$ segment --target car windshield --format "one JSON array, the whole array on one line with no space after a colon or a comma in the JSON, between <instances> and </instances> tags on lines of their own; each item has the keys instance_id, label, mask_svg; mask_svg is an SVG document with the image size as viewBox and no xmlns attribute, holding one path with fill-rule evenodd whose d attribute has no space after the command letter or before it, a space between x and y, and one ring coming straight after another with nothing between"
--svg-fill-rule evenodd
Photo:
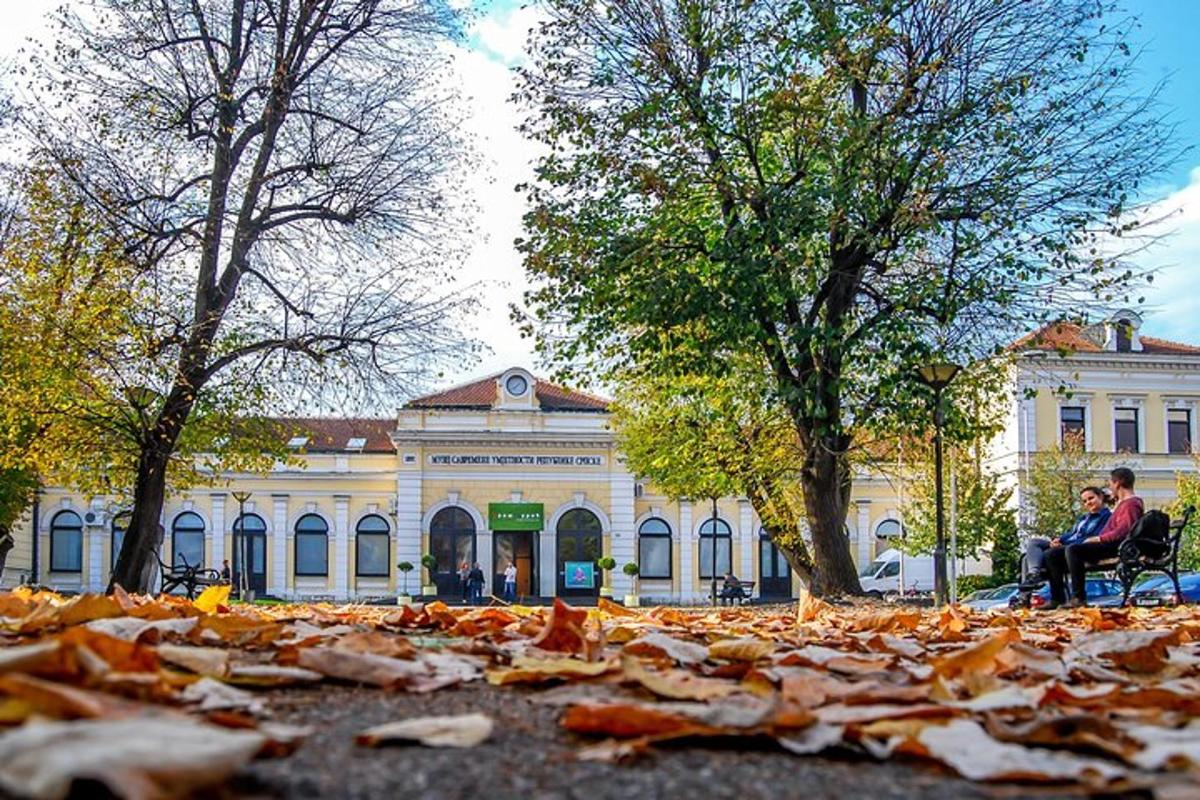
<instances>
[{"instance_id":1,"label":"car windshield","mask_svg":"<svg viewBox=\"0 0 1200 800\"><path fill-rule=\"evenodd\" d=\"M1133 591L1136 592L1158 589L1170 583L1170 577L1159 575L1144 580L1140 582L1134 587Z\"/></svg>"},{"instance_id":2,"label":"car windshield","mask_svg":"<svg viewBox=\"0 0 1200 800\"><path fill-rule=\"evenodd\" d=\"M990 594L989 599L1006 599L1010 598L1017 593L1019 586L1016 584L1009 584L997 588Z\"/></svg>"},{"instance_id":3,"label":"car windshield","mask_svg":"<svg viewBox=\"0 0 1200 800\"><path fill-rule=\"evenodd\" d=\"M879 560L871 562L868 566L864 567L859 573L859 577L869 578L874 577L886 562Z\"/></svg>"}]
</instances>

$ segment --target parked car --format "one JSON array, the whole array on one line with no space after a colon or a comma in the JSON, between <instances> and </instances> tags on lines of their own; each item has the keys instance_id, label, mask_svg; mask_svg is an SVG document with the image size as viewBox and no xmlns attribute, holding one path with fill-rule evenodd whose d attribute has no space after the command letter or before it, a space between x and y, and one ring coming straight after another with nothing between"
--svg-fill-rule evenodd
<instances>
[{"instance_id":1,"label":"parked car","mask_svg":"<svg viewBox=\"0 0 1200 800\"><path fill-rule=\"evenodd\" d=\"M1131 602L1134 596L1145 592L1152 591L1162 585L1170 586L1170 579L1160 574L1154 574L1140 580L1132 589L1130 594ZM1124 597L1119 593L1113 596L1101 598L1091 604L1099 607L1121 607Z\"/></svg>"},{"instance_id":2,"label":"parked car","mask_svg":"<svg viewBox=\"0 0 1200 800\"><path fill-rule=\"evenodd\" d=\"M1160 575L1153 580L1142 582L1131 592L1129 604L1144 607L1175 605L1174 586L1168 577ZM1188 603L1200 602L1200 573L1191 573L1179 574L1179 582L1183 602Z\"/></svg>"},{"instance_id":3,"label":"parked car","mask_svg":"<svg viewBox=\"0 0 1200 800\"><path fill-rule=\"evenodd\" d=\"M983 611L1002 606L1007 607L1011 598L1018 593L1018 584L1012 583L996 587L976 591L960 602L975 611Z\"/></svg>"},{"instance_id":4,"label":"parked car","mask_svg":"<svg viewBox=\"0 0 1200 800\"><path fill-rule=\"evenodd\" d=\"M1088 603L1094 605L1099 604L1106 599L1115 596L1119 603L1123 590L1119 581L1109 578L1097 577L1086 579L1085 590ZM1050 600L1049 585L1046 584L1032 594L1030 600L1030 608L1039 608L1045 606ZM1015 608L1021 606L1021 593L1015 593L1010 600L1010 606Z\"/></svg>"}]
</instances>

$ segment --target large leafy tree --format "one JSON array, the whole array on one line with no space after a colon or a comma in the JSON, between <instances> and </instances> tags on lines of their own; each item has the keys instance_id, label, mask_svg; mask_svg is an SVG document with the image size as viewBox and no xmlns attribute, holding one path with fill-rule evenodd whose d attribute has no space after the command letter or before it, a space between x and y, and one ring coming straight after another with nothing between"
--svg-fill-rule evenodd
<instances>
[{"instance_id":1,"label":"large leafy tree","mask_svg":"<svg viewBox=\"0 0 1200 800\"><path fill-rule=\"evenodd\" d=\"M737 496L747 497L774 542L806 585L813 582L812 560L802 533L803 506L795 467L799 454L795 431L783 409L769 402L770 393L753 391L745 382L762 376L750 370L721 378L708 375L645 375L622 382L613 407L613 419L619 445L631 470L674 499Z\"/></svg>"},{"instance_id":2,"label":"large leafy tree","mask_svg":"<svg viewBox=\"0 0 1200 800\"><path fill-rule=\"evenodd\" d=\"M143 384L129 395L137 426L137 460L128 486L135 505L112 581L129 589L144 589L172 463L192 435L215 435L224 411L239 408L246 414L362 404L413 387L432 367L467 350L457 320L469 298L452 290L445 265L456 260L455 236L466 224L449 188L465 161L445 74L447 43L457 32L455 11L439 0L210 0L97 0L85 15L61 11L62 34L50 58L32 62L28 104L19 110L28 140L55 163L126 250L155 299L135 319L146 340ZM242 435L225 424L225 437Z\"/></svg>"},{"instance_id":3,"label":"large leafy tree","mask_svg":"<svg viewBox=\"0 0 1200 800\"><path fill-rule=\"evenodd\" d=\"M1128 232L1130 197L1170 159L1170 135L1149 100L1130 88L1129 22L1094 0L746 0L547 0L548 20L535 36L520 95L529 110L525 131L548 146L531 187L523 252L536 287L529 298L543 348L566 369L595 376L633 370L729 373L731 359L761 362L772 399L785 409L799 443L798 473L822 592L853 592L859 588L843 532L856 436L873 420L926 414L911 378L913 367L934 355L964 359L992 352L1002 340L1067 304L1104 294L1119 295L1126 272L1099 239Z\"/></svg>"}]
</instances>

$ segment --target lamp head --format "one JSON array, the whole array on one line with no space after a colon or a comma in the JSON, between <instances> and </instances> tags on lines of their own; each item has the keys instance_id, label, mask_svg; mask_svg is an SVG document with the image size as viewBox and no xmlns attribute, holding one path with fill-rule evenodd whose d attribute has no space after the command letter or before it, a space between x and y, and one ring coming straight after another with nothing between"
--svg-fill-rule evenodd
<instances>
[{"instance_id":1,"label":"lamp head","mask_svg":"<svg viewBox=\"0 0 1200 800\"><path fill-rule=\"evenodd\" d=\"M232 497L239 503L244 503L251 497L252 493L248 491L239 490L231 492Z\"/></svg>"},{"instance_id":2,"label":"lamp head","mask_svg":"<svg viewBox=\"0 0 1200 800\"><path fill-rule=\"evenodd\" d=\"M950 384L961 370L960 366L951 362L935 362L919 367L917 371L922 381L936 391L940 391Z\"/></svg>"}]
</instances>

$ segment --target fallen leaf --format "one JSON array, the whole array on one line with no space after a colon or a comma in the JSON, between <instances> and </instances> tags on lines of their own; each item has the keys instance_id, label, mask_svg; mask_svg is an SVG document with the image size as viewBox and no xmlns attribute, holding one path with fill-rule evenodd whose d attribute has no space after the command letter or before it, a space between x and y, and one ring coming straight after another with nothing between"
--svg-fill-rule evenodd
<instances>
[{"instance_id":1,"label":"fallen leaf","mask_svg":"<svg viewBox=\"0 0 1200 800\"><path fill-rule=\"evenodd\" d=\"M914 738L921 752L949 767L970 780L1055 783L1083 781L1096 784L1104 784L1124 776L1126 771L1103 761L997 741L989 736L978 722L959 719L944 725L929 725Z\"/></svg>"},{"instance_id":2,"label":"fallen leaf","mask_svg":"<svg viewBox=\"0 0 1200 800\"><path fill-rule=\"evenodd\" d=\"M668 711L648 704L633 703L584 702L568 708L562 719L563 727L575 733L612 736L622 739L667 734L679 734L683 732L698 734L719 732L710 727L696 722L677 712Z\"/></svg>"},{"instance_id":3,"label":"fallen leaf","mask_svg":"<svg viewBox=\"0 0 1200 800\"><path fill-rule=\"evenodd\" d=\"M230 672L230 651L219 648L162 644L157 647L156 651L160 659L175 666L181 667L197 674L221 678L228 676Z\"/></svg>"},{"instance_id":4,"label":"fallen leaf","mask_svg":"<svg viewBox=\"0 0 1200 800\"><path fill-rule=\"evenodd\" d=\"M500 686L518 683L540 683L557 679L587 678L595 677L614 670L617 666L615 662L587 662L570 658L559 658L547 659L522 657L513 660L511 667L490 669L485 674L485 679L492 685Z\"/></svg>"},{"instance_id":5,"label":"fallen leaf","mask_svg":"<svg viewBox=\"0 0 1200 800\"><path fill-rule=\"evenodd\" d=\"M385 687L393 687L403 685L415 677L427 673L424 665L411 661L364 653L345 651L327 647L311 647L298 650L297 666L326 676L356 683L362 683Z\"/></svg>"},{"instance_id":6,"label":"fallen leaf","mask_svg":"<svg viewBox=\"0 0 1200 800\"><path fill-rule=\"evenodd\" d=\"M729 696L740 691L738 686L716 679L705 678L683 670L675 670L653 671L646 668L638 659L627 657L622 660L622 669L626 678L635 681L653 693L662 697L681 700L706 700Z\"/></svg>"},{"instance_id":7,"label":"fallen leaf","mask_svg":"<svg viewBox=\"0 0 1200 800\"><path fill-rule=\"evenodd\" d=\"M188 685L181 694L181 699L187 704L196 706L196 710L204 712L218 710L237 710L256 715L264 713L266 709L265 704L257 695L208 677L205 677Z\"/></svg>"},{"instance_id":8,"label":"fallen leaf","mask_svg":"<svg viewBox=\"0 0 1200 800\"><path fill-rule=\"evenodd\" d=\"M572 653L584 653L588 648L584 626L588 615L586 610L572 608L560 599L556 597L544 627L531 641L531 645L545 650Z\"/></svg>"},{"instance_id":9,"label":"fallen leaf","mask_svg":"<svg viewBox=\"0 0 1200 800\"><path fill-rule=\"evenodd\" d=\"M196 790L220 784L255 756L267 741L257 732L221 728L181 717L75 721L32 724L0 735L0 787L16 795L54 800L67 797L75 780L84 779L99 782L117 797L136 800L184 796Z\"/></svg>"},{"instance_id":10,"label":"fallen leaf","mask_svg":"<svg viewBox=\"0 0 1200 800\"><path fill-rule=\"evenodd\" d=\"M775 644L765 640L749 638L719 640L709 645L708 652L709 658L736 661L754 662L769 656L775 649Z\"/></svg>"},{"instance_id":11,"label":"fallen leaf","mask_svg":"<svg viewBox=\"0 0 1200 800\"><path fill-rule=\"evenodd\" d=\"M954 677L965 672L979 672L992 670L999 655L1010 642L1020 641L1020 633L1013 629L1007 628L974 644L948 655L933 659L932 666L935 673L943 677Z\"/></svg>"},{"instance_id":12,"label":"fallen leaf","mask_svg":"<svg viewBox=\"0 0 1200 800\"><path fill-rule=\"evenodd\" d=\"M709 649L702 645L692 642L684 641L660 632L656 631L644 634L624 645L623 652L635 656L672 659L680 664L687 665L701 663L709 657Z\"/></svg>"},{"instance_id":13,"label":"fallen leaf","mask_svg":"<svg viewBox=\"0 0 1200 800\"><path fill-rule=\"evenodd\" d=\"M206 614L214 613L220 606L228 605L229 598L232 586L228 584L217 584L206 587L193 602L196 609Z\"/></svg>"},{"instance_id":14,"label":"fallen leaf","mask_svg":"<svg viewBox=\"0 0 1200 800\"><path fill-rule=\"evenodd\" d=\"M420 717L375 726L359 733L355 739L357 744L367 746L395 743L417 743L432 747L467 748L477 746L490 738L495 724L489 716L479 713L461 715Z\"/></svg>"}]
</instances>

